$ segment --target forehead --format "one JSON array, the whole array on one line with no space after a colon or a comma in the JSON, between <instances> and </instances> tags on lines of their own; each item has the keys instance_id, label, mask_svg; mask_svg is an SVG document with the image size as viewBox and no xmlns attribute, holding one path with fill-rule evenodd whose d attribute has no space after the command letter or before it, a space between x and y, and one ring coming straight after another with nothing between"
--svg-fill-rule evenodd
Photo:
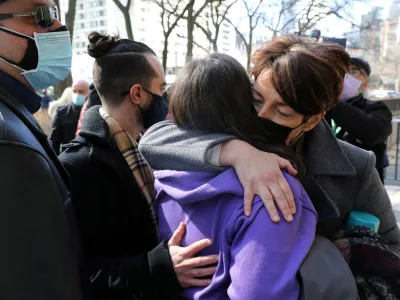
<instances>
[{"instance_id":1,"label":"forehead","mask_svg":"<svg viewBox=\"0 0 400 300\"><path fill-rule=\"evenodd\" d=\"M0 3L0 8L1 12L24 12L28 11L33 10L40 6L47 6L51 7L54 6L54 1L50 0L9 0L1 4Z\"/></svg>"},{"instance_id":2,"label":"forehead","mask_svg":"<svg viewBox=\"0 0 400 300\"><path fill-rule=\"evenodd\" d=\"M74 83L72 87L72 88L76 89L74 88L79 89L87 89L89 88L89 84L83 81L79 81L75 83Z\"/></svg>"}]
</instances>

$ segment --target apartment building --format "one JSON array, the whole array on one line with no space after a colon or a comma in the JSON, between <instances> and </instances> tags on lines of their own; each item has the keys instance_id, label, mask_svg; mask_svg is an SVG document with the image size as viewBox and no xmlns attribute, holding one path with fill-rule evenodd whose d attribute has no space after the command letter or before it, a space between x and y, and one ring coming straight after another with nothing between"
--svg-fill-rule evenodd
<instances>
[{"instance_id":1,"label":"apartment building","mask_svg":"<svg viewBox=\"0 0 400 300\"><path fill-rule=\"evenodd\" d=\"M94 30L106 34L118 33L123 38L127 37L124 16L112 0L77 0L73 42L73 49L74 53L72 71L73 77L85 78L91 81L91 76L93 60L87 54L88 34ZM164 39L161 21L161 10L152 0L137 0L132 2L130 13L133 31L134 39L144 43L151 47L161 59L164 45ZM170 82L174 80L173 76L185 63L187 44L187 33L186 20L181 19L169 39L168 56L166 75L173 75L168 78ZM224 22L221 27L218 42L218 46L219 52L232 55L235 50L235 32L233 27L229 23ZM193 51L194 56L202 56L208 52L212 52L212 48L208 40L201 30L195 28L195 43ZM62 11L66 12L68 5L68 0L61 0ZM199 22L205 22L205 17L208 12L206 8L203 13L198 19ZM178 0L170 0L171 4ZM184 0L181 5L185 5Z\"/></svg>"}]
</instances>

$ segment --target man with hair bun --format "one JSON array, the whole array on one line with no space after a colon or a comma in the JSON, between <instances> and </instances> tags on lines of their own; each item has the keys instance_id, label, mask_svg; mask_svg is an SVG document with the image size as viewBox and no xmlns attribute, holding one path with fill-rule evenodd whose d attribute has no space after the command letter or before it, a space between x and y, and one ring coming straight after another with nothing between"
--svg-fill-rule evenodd
<instances>
[{"instance_id":1,"label":"man with hair bun","mask_svg":"<svg viewBox=\"0 0 400 300\"><path fill-rule=\"evenodd\" d=\"M86 265L91 281L91 285L95 300L165 299L179 292L182 288L192 286L207 286L210 282L209 276L214 274L218 256L214 255L195 257L197 253L211 246L211 240L205 239L185 247L179 246L185 231L185 225L181 224L169 241L158 242L157 220L153 211L154 189L154 177L151 169L138 151L138 140L143 130L164 119L168 111L167 101L164 95L166 86L164 71L153 50L144 44L114 36L107 36L94 32L89 35L88 54L96 59L93 66L93 81L92 97L96 90L102 106L93 106L86 112L77 138L71 142L60 156L60 160L70 174L72 187L72 201L81 235Z\"/></svg>"}]
</instances>

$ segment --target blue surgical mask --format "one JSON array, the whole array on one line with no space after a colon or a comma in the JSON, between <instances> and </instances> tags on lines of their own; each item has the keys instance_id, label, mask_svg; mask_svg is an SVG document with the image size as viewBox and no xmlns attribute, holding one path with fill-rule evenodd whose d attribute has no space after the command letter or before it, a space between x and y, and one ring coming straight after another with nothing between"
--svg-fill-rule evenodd
<instances>
[{"instance_id":1,"label":"blue surgical mask","mask_svg":"<svg viewBox=\"0 0 400 300\"><path fill-rule=\"evenodd\" d=\"M72 101L75 105L79 106L83 106L83 105L86 101L86 96L79 94L73 93L72 96Z\"/></svg>"},{"instance_id":2,"label":"blue surgical mask","mask_svg":"<svg viewBox=\"0 0 400 300\"><path fill-rule=\"evenodd\" d=\"M54 31L46 33L34 33L34 38L11 30L0 26L0 30L21 38L27 39L28 45L24 58L19 63L13 62L1 56L0 59L11 65L20 69L22 74L34 90L38 91L45 89L58 83L65 79L71 73L72 53L72 48L69 31L64 26Z\"/></svg>"}]
</instances>

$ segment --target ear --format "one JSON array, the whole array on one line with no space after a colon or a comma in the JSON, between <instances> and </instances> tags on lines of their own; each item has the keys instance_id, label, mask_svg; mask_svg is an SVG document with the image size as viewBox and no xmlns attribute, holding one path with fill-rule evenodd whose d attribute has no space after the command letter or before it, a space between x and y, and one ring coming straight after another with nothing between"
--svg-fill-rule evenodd
<instances>
[{"instance_id":1,"label":"ear","mask_svg":"<svg viewBox=\"0 0 400 300\"><path fill-rule=\"evenodd\" d=\"M364 90L368 88L369 82L368 78L364 83Z\"/></svg>"},{"instance_id":2,"label":"ear","mask_svg":"<svg viewBox=\"0 0 400 300\"><path fill-rule=\"evenodd\" d=\"M136 84L131 87L129 95L131 101L136 105L140 106L145 103L146 95L145 91L143 89L140 84Z\"/></svg>"},{"instance_id":3,"label":"ear","mask_svg":"<svg viewBox=\"0 0 400 300\"><path fill-rule=\"evenodd\" d=\"M308 119L303 128L304 132L306 132L312 130L321 120L322 119L325 117L326 113L327 112L325 112L315 115L312 116Z\"/></svg>"}]
</instances>

